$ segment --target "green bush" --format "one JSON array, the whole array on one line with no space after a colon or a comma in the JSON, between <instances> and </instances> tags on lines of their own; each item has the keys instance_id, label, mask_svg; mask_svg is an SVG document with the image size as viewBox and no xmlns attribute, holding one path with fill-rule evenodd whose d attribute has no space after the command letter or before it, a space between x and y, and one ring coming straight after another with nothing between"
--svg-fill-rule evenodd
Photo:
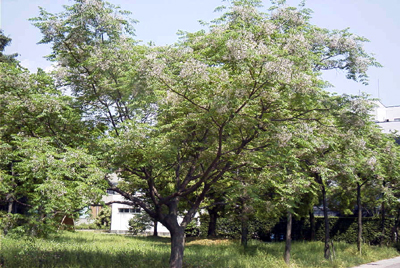
<instances>
[{"instance_id":1,"label":"green bush","mask_svg":"<svg viewBox=\"0 0 400 268\"><path fill-rule=\"evenodd\" d=\"M132 219L129 220L129 231L134 235L145 232L148 229L154 225L153 221L147 213L143 213L141 214L135 214Z\"/></svg>"},{"instance_id":2,"label":"green bush","mask_svg":"<svg viewBox=\"0 0 400 268\"><path fill-rule=\"evenodd\" d=\"M107 230L110 228L106 226L101 226L97 225L94 221L94 223L83 223L75 226L75 229L79 230L83 229L98 230Z\"/></svg>"},{"instance_id":3,"label":"green bush","mask_svg":"<svg viewBox=\"0 0 400 268\"><path fill-rule=\"evenodd\" d=\"M192 220L187 226L185 230L185 233L186 237L196 237L200 236L200 226L198 226L197 219L196 220Z\"/></svg>"},{"instance_id":4,"label":"green bush","mask_svg":"<svg viewBox=\"0 0 400 268\"><path fill-rule=\"evenodd\" d=\"M94 223L100 228L109 228L111 223L111 207L107 206L106 206L102 208L96 218Z\"/></svg>"},{"instance_id":5,"label":"green bush","mask_svg":"<svg viewBox=\"0 0 400 268\"><path fill-rule=\"evenodd\" d=\"M52 217L42 218L35 214L29 215L16 214L8 213L0 211L0 229L2 234L17 237L27 236L36 237L46 237L50 234L66 226L60 223L60 219L56 217Z\"/></svg>"},{"instance_id":6,"label":"green bush","mask_svg":"<svg viewBox=\"0 0 400 268\"><path fill-rule=\"evenodd\" d=\"M218 237L238 239L241 235L241 222L237 219L233 217L218 218L216 231ZM249 221L248 229L249 227L249 237L256 239L266 240L265 237L269 236L271 230L275 225L277 221L273 220L268 221L266 220L256 220L258 219ZM201 237L206 237L208 232L209 218L208 214L203 214L200 218L201 223L199 228Z\"/></svg>"}]
</instances>

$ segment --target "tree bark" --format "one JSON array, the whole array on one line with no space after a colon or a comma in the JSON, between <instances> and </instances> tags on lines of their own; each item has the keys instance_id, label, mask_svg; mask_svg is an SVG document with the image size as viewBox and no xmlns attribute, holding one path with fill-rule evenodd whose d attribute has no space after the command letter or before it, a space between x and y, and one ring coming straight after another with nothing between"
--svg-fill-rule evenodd
<instances>
[{"instance_id":1,"label":"tree bark","mask_svg":"<svg viewBox=\"0 0 400 268\"><path fill-rule=\"evenodd\" d=\"M10 213L14 212L13 211L13 204L14 202L11 195L9 194L8 194L6 199L7 199L8 204L8 208L7 212Z\"/></svg>"},{"instance_id":2,"label":"tree bark","mask_svg":"<svg viewBox=\"0 0 400 268\"><path fill-rule=\"evenodd\" d=\"M241 225L241 244L246 250L248 243L248 222L247 217L242 216Z\"/></svg>"},{"instance_id":3,"label":"tree bark","mask_svg":"<svg viewBox=\"0 0 400 268\"><path fill-rule=\"evenodd\" d=\"M315 241L315 220L314 211L311 211L310 214L310 241Z\"/></svg>"},{"instance_id":4,"label":"tree bark","mask_svg":"<svg viewBox=\"0 0 400 268\"><path fill-rule=\"evenodd\" d=\"M382 246L385 239L385 207L384 200L381 205L381 235L379 243L381 247Z\"/></svg>"},{"instance_id":5,"label":"tree bark","mask_svg":"<svg viewBox=\"0 0 400 268\"><path fill-rule=\"evenodd\" d=\"M218 211L214 208L212 209L208 209L209 219L208 232L207 237L216 237L216 228L218 215Z\"/></svg>"},{"instance_id":6,"label":"tree bark","mask_svg":"<svg viewBox=\"0 0 400 268\"><path fill-rule=\"evenodd\" d=\"M384 192L382 195L383 202L382 200L381 209L381 234L380 245L382 245L384 241L385 233L385 209ZM385 187L386 183L384 181L383 183L383 187Z\"/></svg>"},{"instance_id":7,"label":"tree bark","mask_svg":"<svg viewBox=\"0 0 400 268\"><path fill-rule=\"evenodd\" d=\"M158 221L156 220L154 220L154 224L153 235L154 237L158 237Z\"/></svg>"},{"instance_id":8,"label":"tree bark","mask_svg":"<svg viewBox=\"0 0 400 268\"><path fill-rule=\"evenodd\" d=\"M360 255L361 255L362 249L361 250L362 232L362 216L361 197L361 186L359 182L357 184L357 197L358 215L358 229L357 244L357 248Z\"/></svg>"},{"instance_id":9,"label":"tree bark","mask_svg":"<svg viewBox=\"0 0 400 268\"><path fill-rule=\"evenodd\" d=\"M325 187L322 183L323 206L324 215L325 231L325 240L324 255L325 259L330 259L331 256L330 247L329 225L329 221L327 208L326 191Z\"/></svg>"},{"instance_id":10,"label":"tree bark","mask_svg":"<svg viewBox=\"0 0 400 268\"><path fill-rule=\"evenodd\" d=\"M7 212L10 214L13 212L13 206L14 202L11 194L9 194L6 196L6 200L8 204L7 208ZM9 214L8 216L7 214L7 218L3 228L3 231L4 235L7 235L9 230L11 227L11 219Z\"/></svg>"},{"instance_id":11,"label":"tree bark","mask_svg":"<svg viewBox=\"0 0 400 268\"><path fill-rule=\"evenodd\" d=\"M289 265L290 261L291 243L292 222L292 213L288 211L287 216L287 220L286 239L286 243L285 247L284 260L287 265Z\"/></svg>"},{"instance_id":12,"label":"tree bark","mask_svg":"<svg viewBox=\"0 0 400 268\"><path fill-rule=\"evenodd\" d=\"M398 230L400 219L400 208L397 212L397 217L395 221L395 223L393 228L393 232L394 238L393 237L394 242L398 243L397 242L399 241L398 236Z\"/></svg>"},{"instance_id":13,"label":"tree bark","mask_svg":"<svg viewBox=\"0 0 400 268\"><path fill-rule=\"evenodd\" d=\"M170 233L171 237L171 250L169 262L170 268L182 268L183 264L183 260L185 240L185 232L186 224L180 223L184 226L181 226L178 222L178 209L179 197L175 197L168 203L169 213L162 218L162 220L158 219L165 226L166 226ZM190 222L190 219L187 221Z\"/></svg>"},{"instance_id":14,"label":"tree bark","mask_svg":"<svg viewBox=\"0 0 400 268\"><path fill-rule=\"evenodd\" d=\"M185 241L184 232L184 228L180 227L179 227L174 230L170 230L171 236L171 253L169 262L170 266L170 268L182 268L183 263L184 245Z\"/></svg>"}]
</instances>

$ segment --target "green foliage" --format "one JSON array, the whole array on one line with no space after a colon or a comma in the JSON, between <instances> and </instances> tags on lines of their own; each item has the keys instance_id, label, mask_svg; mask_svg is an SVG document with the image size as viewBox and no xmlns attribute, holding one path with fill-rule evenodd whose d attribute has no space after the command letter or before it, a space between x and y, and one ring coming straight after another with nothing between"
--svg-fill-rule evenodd
<instances>
[{"instance_id":1,"label":"green foliage","mask_svg":"<svg viewBox=\"0 0 400 268\"><path fill-rule=\"evenodd\" d=\"M3 30L0 29L0 62L12 63L16 63L17 61L14 59L18 56L17 52L16 54L8 55L3 54L5 47L11 44L11 38L5 36Z\"/></svg>"},{"instance_id":2,"label":"green foliage","mask_svg":"<svg viewBox=\"0 0 400 268\"><path fill-rule=\"evenodd\" d=\"M226 238L232 238L236 239L240 238L241 234L241 224L240 220L236 217L219 217L217 223L217 237ZM264 239L270 232L277 222L276 218L267 220L256 219L252 218L254 219L248 221L249 237L255 239ZM209 220L208 215L204 214L200 216L199 237L206 237L208 228Z\"/></svg>"},{"instance_id":3,"label":"green foliage","mask_svg":"<svg viewBox=\"0 0 400 268\"><path fill-rule=\"evenodd\" d=\"M75 228L77 230L87 229L94 230L109 230L109 226L105 226L99 225L95 223L91 223L87 224L85 223L81 223L83 224L76 225Z\"/></svg>"},{"instance_id":4,"label":"green foliage","mask_svg":"<svg viewBox=\"0 0 400 268\"><path fill-rule=\"evenodd\" d=\"M59 228L64 215L76 217L79 210L91 203L98 202L105 190L104 175L97 158L90 154L86 146L92 144L96 131L90 121L83 121L81 111L77 109L72 98L61 94L50 75L39 69L37 73L31 73L17 65L0 62L0 148L0 206L7 210L11 208L10 213L18 213L19 220L10 224L3 224L3 229L15 228L22 229L17 232L32 235L45 235Z\"/></svg>"},{"instance_id":5,"label":"green foliage","mask_svg":"<svg viewBox=\"0 0 400 268\"><path fill-rule=\"evenodd\" d=\"M154 225L154 222L147 213L141 213L139 214L134 214L134 216L130 219L128 224L129 226L129 232L133 234L133 235L137 235L143 233L148 229Z\"/></svg>"},{"instance_id":6,"label":"green foliage","mask_svg":"<svg viewBox=\"0 0 400 268\"><path fill-rule=\"evenodd\" d=\"M185 236L188 237L196 237L200 236L201 232L201 226L198 225L197 221L193 221L189 223L185 229ZM207 231L206 232L207 234Z\"/></svg>"},{"instance_id":7,"label":"green foliage","mask_svg":"<svg viewBox=\"0 0 400 268\"><path fill-rule=\"evenodd\" d=\"M95 220L94 224L100 228L109 228L111 223L111 207L109 206L104 206L100 211Z\"/></svg>"}]
</instances>

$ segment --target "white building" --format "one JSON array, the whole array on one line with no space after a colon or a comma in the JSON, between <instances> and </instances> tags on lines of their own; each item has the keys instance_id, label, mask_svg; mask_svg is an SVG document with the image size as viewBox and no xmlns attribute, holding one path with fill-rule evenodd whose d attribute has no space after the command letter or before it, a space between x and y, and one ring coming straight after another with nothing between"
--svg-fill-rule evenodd
<instances>
[{"instance_id":1,"label":"white building","mask_svg":"<svg viewBox=\"0 0 400 268\"><path fill-rule=\"evenodd\" d=\"M129 221L135 214L144 213L139 206L133 207L128 205L116 203L111 203L111 225L110 232L115 233L125 233L129 231ZM107 191L107 196L102 197L105 203L115 201L128 201L124 197L117 193L111 190ZM166 227L159 223L158 222L157 227L158 234L162 236L166 236L171 235ZM152 234L154 230L154 227L152 227L146 230L146 234Z\"/></svg>"},{"instance_id":2,"label":"white building","mask_svg":"<svg viewBox=\"0 0 400 268\"><path fill-rule=\"evenodd\" d=\"M376 106L374 111L372 115L373 115L374 121L382 128L383 132L387 133L395 131L399 131L400 133L400 106L385 106L379 101L375 101Z\"/></svg>"}]
</instances>

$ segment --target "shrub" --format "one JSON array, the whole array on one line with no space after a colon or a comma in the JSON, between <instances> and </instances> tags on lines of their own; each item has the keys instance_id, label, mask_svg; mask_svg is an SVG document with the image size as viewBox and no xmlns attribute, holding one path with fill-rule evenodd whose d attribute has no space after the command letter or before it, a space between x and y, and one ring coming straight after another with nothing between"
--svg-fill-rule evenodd
<instances>
[{"instance_id":1,"label":"shrub","mask_svg":"<svg viewBox=\"0 0 400 268\"><path fill-rule=\"evenodd\" d=\"M216 229L218 237L228 238L232 238L236 239L241 237L241 222L237 219L233 217L220 217L217 221L217 225ZM270 237L270 230L276 225L276 220L259 220L255 219L250 221L248 226L249 230L249 237L256 239L267 240L263 238ZM199 228L201 237L206 237L208 230L209 218L207 214L203 214L200 218L201 223Z\"/></svg>"},{"instance_id":2,"label":"shrub","mask_svg":"<svg viewBox=\"0 0 400 268\"><path fill-rule=\"evenodd\" d=\"M110 227L111 219L111 207L107 206L106 206L102 208L99 213L95 219L95 222L94 222L98 227L103 228L105 227L108 228Z\"/></svg>"},{"instance_id":3,"label":"shrub","mask_svg":"<svg viewBox=\"0 0 400 268\"><path fill-rule=\"evenodd\" d=\"M129 231L134 235L145 232L148 229L154 225L153 221L147 213L143 213L141 214L135 214L132 219L129 220Z\"/></svg>"}]
</instances>

